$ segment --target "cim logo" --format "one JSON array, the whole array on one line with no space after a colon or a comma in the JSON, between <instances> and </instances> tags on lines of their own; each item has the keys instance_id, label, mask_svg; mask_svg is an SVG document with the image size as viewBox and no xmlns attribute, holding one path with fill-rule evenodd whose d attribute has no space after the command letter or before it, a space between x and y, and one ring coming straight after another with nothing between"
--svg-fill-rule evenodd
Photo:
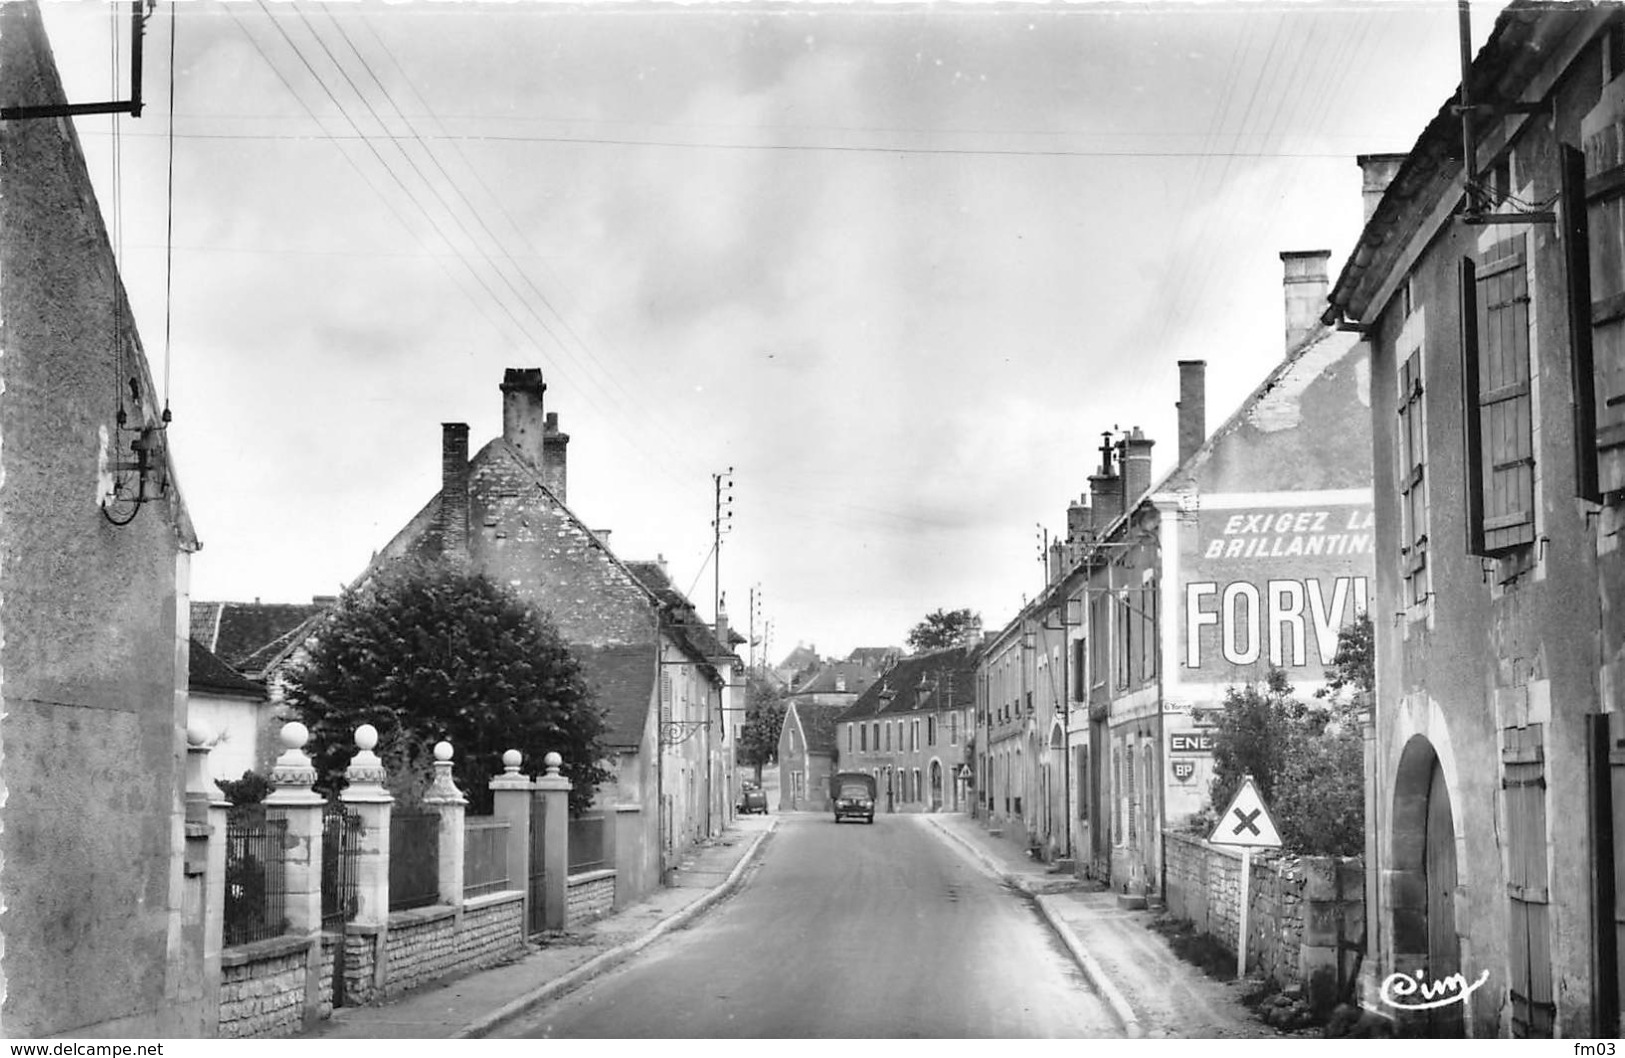
<instances>
[{"instance_id":1,"label":"cim logo","mask_svg":"<svg viewBox=\"0 0 1625 1058\"><path fill-rule=\"evenodd\" d=\"M1231 665L1251 665L1265 658L1275 667L1302 667L1310 664L1308 649L1312 640L1318 653L1317 664L1329 665L1336 651L1338 632L1353 615L1368 608L1368 583L1364 576L1340 576L1332 579L1329 593L1320 579L1269 579L1261 586L1250 581L1235 581L1222 585L1215 581L1192 581L1185 584L1186 648L1185 666L1196 670L1213 663L1215 652Z\"/></svg>"}]
</instances>

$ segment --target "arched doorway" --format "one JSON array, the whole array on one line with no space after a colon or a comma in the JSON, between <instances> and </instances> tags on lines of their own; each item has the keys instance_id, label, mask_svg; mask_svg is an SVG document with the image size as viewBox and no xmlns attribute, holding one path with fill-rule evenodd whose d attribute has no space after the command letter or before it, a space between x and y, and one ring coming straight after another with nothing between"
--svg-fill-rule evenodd
<instances>
[{"instance_id":1,"label":"arched doorway","mask_svg":"<svg viewBox=\"0 0 1625 1058\"><path fill-rule=\"evenodd\" d=\"M1455 830L1449 786L1436 752L1425 736L1414 736L1403 751L1395 777L1393 819L1391 928L1395 972L1411 974L1421 971L1428 981L1441 981L1460 971L1460 943L1456 928L1455 898L1458 883ZM1433 1037L1460 1037L1464 1035L1463 1007L1458 1002L1417 1013L1416 1028Z\"/></svg>"},{"instance_id":2,"label":"arched doorway","mask_svg":"<svg viewBox=\"0 0 1625 1058\"><path fill-rule=\"evenodd\" d=\"M942 768L940 762L936 760L931 760L929 777L930 785L930 810L939 811L943 806L943 781Z\"/></svg>"}]
</instances>

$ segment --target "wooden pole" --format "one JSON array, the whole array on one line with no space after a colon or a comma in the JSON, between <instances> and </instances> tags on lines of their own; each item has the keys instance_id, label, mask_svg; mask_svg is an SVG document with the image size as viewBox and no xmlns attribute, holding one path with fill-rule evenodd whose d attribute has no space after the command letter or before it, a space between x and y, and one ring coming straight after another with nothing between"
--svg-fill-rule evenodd
<instances>
[{"instance_id":1,"label":"wooden pole","mask_svg":"<svg viewBox=\"0 0 1625 1058\"><path fill-rule=\"evenodd\" d=\"M1244 846L1242 850L1240 892L1239 931L1237 958L1237 980L1245 977L1246 954L1248 945L1248 919L1250 899L1249 895L1251 856L1251 848Z\"/></svg>"}]
</instances>

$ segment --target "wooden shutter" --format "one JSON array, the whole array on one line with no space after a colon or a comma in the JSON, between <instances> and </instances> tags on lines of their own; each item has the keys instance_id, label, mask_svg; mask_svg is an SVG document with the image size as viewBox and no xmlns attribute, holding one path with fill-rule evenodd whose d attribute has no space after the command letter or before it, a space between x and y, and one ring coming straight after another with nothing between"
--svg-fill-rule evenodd
<instances>
[{"instance_id":1,"label":"wooden shutter","mask_svg":"<svg viewBox=\"0 0 1625 1058\"><path fill-rule=\"evenodd\" d=\"M1526 237L1518 236L1496 244L1476 270L1477 376L1476 397L1469 392L1468 416L1476 415L1480 425L1482 449L1478 470L1468 469L1482 487L1482 554L1497 554L1534 541L1534 455L1532 443L1532 413Z\"/></svg>"},{"instance_id":2,"label":"wooden shutter","mask_svg":"<svg viewBox=\"0 0 1625 1058\"><path fill-rule=\"evenodd\" d=\"M1483 464L1482 415L1477 411L1481 389L1480 362L1478 280L1475 262L1470 258L1463 258L1460 264L1459 293L1460 297L1461 359L1465 469L1464 495L1467 554L1485 555L1484 526L1484 481L1479 469Z\"/></svg>"},{"instance_id":3,"label":"wooden shutter","mask_svg":"<svg viewBox=\"0 0 1625 1058\"><path fill-rule=\"evenodd\" d=\"M1605 89L1596 107L1581 120L1585 162L1585 186L1590 316L1592 327L1592 384L1598 488L1601 494L1625 488L1625 91L1617 80Z\"/></svg>"},{"instance_id":4,"label":"wooden shutter","mask_svg":"<svg viewBox=\"0 0 1625 1058\"><path fill-rule=\"evenodd\" d=\"M1423 412L1422 353L1419 348L1410 354L1399 366L1397 403L1399 418L1400 461L1398 469L1403 524L1401 546L1402 574L1407 586L1405 601L1407 605L1422 601L1426 579L1427 510L1425 484L1425 436Z\"/></svg>"},{"instance_id":5,"label":"wooden shutter","mask_svg":"<svg viewBox=\"0 0 1625 1058\"><path fill-rule=\"evenodd\" d=\"M1551 1037L1555 1020L1550 953L1550 916L1542 724L1526 728L1507 730L1503 755L1503 798L1506 820L1506 844L1508 861L1507 892L1509 903L1509 992L1512 1003L1512 1035L1522 1038Z\"/></svg>"},{"instance_id":6,"label":"wooden shutter","mask_svg":"<svg viewBox=\"0 0 1625 1058\"><path fill-rule=\"evenodd\" d=\"M1561 230L1565 251L1565 272L1570 340L1570 370L1573 401L1575 495L1600 502L1598 483L1593 337L1592 333L1589 228L1585 191L1585 154L1575 147L1561 146Z\"/></svg>"}]
</instances>

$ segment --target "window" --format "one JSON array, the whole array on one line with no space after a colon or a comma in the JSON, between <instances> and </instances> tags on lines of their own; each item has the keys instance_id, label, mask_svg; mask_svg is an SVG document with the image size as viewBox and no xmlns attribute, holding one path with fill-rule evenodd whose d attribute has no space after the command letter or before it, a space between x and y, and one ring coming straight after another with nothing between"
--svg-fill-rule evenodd
<instances>
[{"instance_id":1,"label":"window","mask_svg":"<svg viewBox=\"0 0 1625 1058\"><path fill-rule=\"evenodd\" d=\"M1534 542L1534 485L1535 463L1532 442L1531 356L1525 235L1496 242L1477 266L1470 258L1462 261L1464 403L1466 410L1468 476L1467 489L1469 552L1481 555L1494 555Z\"/></svg>"},{"instance_id":2,"label":"window","mask_svg":"<svg viewBox=\"0 0 1625 1058\"><path fill-rule=\"evenodd\" d=\"M948 713L949 725L949 739L950 745L958 745L958 713L956 711Z\"/></svg>"},{"instance_id":3,"label":"window","mask_svg":"<svg viewBox=\"0 0 1625 1058\"><path fill-rule=\"evenodd\" d=\"M1087 638L1079 638L1072 641L1072 698L1076 701L1086 701L1088 685L1086 668L1088 643Z\"/></svg>"},{"instance_id":4,"label":"window","mask_svg":"<svg viewBox=\"0 0 1625 1058\"><path fill-rule=\"evenodd\" d=\"M1416 347L1401 363L1398 374L1398 474L1401 520L1401 574L1405 584L1404 599L1407 606L1420 604L1429 597L1427 564L1428 522L1425 482L1426 453L1422 374L1422 350Z\"/></svg>"},{"instance_id":5,"label":"window","mask_svg":"<svg viewBox=\"0 0 1625 1058\"><path fill-rule=\"evenodd\" d=\"M1131 660L1133 656L1132 635L1134 620L1128 600L1127 592L1116 597L1117 625L1117 648L1116 655L1117 667L1116 684L1119 689L1129 687L1131 680Z\"/></svg>"},{"instance_id":6,"label":"window","mask_svg":"<svg viewBox=\"0 0 1625 1058\"><path fill-rule=\"evenodd\" d=\"M1107 634L1108 626L1109 597L1101 593L1090 600L1090 640L1093 645L1090 657L1090 682L1092 688L1104 688L1106 684L1109 656L1107 652L1109 639Z\"/></svg>"},{"instance_id":7,"label":"window","mask_svg":"<svg viewBox=\"0 0 1625 1058\"><path fill-rule=\"evenodd\" d=\"M854 737L852 724L846 725L847 741L847 748L850 753L853 749L853 741Z\"/></svg>"},{"instance_id":8,"label":"window","mask_svg":"<svg viewBox=\"0 0 1625 1058\"><path fill-rule=\"evenodd\" d=\"M937 742L937 725L935 716L928 716L926 722L926 731L927 745L934 747Z\"/></svg>"},{"instance_id":9,"label":"window","mask_svg":"<svg viewBox=\"0 0 1625 1058\"><path fill-rule=\"evenodd\" d=\"M1143 678L1148 679L1155 676L1157 669L1157 652L1158 648L1157 623L1158 594L1155 579L1144 580L1139 596L1140 652L1140 670Z\"/></svg>"},{"instance_id":10,"label":"window","mask_svg":"<svg viewBox=\"0 0 1625 1058\"><path fill-rule=\"evenodd\" d=\"M893 725L889 722L885 724L885 749L889 751L892 746L892 731Z\"/></svg>"},{"instance_id":11,"label":"window","mask_svg":"<svg viewBox=\"0 0 1625 1058\"><path fill-rule=\"evenodd\" d=\"M859 725L860 743L860 749L866 752L868 749L868 725ZM850 726L849 728L849 749L850 747Z\"/></svg>"}]
</instances>

